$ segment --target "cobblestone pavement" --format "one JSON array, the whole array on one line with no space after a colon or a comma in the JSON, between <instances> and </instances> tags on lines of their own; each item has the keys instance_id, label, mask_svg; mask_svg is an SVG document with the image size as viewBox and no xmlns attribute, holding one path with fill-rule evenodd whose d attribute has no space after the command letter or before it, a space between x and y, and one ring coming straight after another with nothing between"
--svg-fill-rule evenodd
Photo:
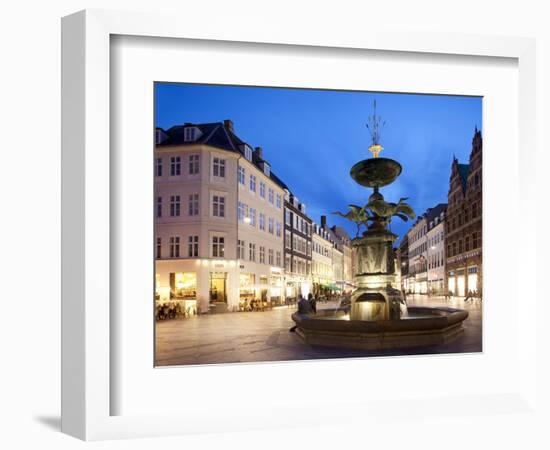
<instances>
[{"instance_id":1,"label":"cobblestone pavement","mask_svg":"<svg viewBox=\"0 0 550 450\"><path fill-rule=\"evenodd\" d=\"M156 366L248 362L277 361L353 357L475 352L482 352L482 303L478 300L465 302L457 297L447 301L442 297L408 296L408 304L422 306L447 306L469 310L469 317L464 323L465 333L450 344L420 348L391 350L356 350L321 347L308 345L295 333L288 332L293 323L290 316L296 309L283 307L263 312L245 312L207 315L181 320L171 320L156 322ZM318 307L335 307L329 304L322 304Z\"/></svg>"}]
</instances>

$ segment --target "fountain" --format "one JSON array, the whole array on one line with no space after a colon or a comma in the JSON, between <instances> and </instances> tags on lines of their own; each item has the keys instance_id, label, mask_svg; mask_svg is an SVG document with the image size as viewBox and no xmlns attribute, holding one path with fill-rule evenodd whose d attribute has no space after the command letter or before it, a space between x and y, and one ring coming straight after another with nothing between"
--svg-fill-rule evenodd
<instances>
[{"instance_id":1,"label":"fountain","mask_svg":"<svg viewBox=\"0 0 550 450\"><path fill-rule=\"evenodd\" d=\"M365 206L349 205L350 209L347 213L334 213L353 221L357 226L357 235L351 242L357 254L357 272L354 277L356 288L352 294L350 306L345 310L341 308L320 310L315 314L293 313L292 318L297 326L296 331L308 344L366 349L400 348L442 344L451 341L463 332L462 323L469 315L466 311L444 307L423 307L407 306L397 283L393 246L398 237L387 228L394 216L406 221L416 217L414 211L406 202L407 198L401 198L398 203L386 202L379 189L394 182L402 171L401 165L393 159L378 157L383 148L380 144L381 119L376 114L376 101L373 115L369 117L367 127L371 133L372 145L368 148L374 157L357 162L351 169L350 175L359 185L374 189ZM364 232L360 235L361 227L367 227Z\"/></svg>"}]
</instances>

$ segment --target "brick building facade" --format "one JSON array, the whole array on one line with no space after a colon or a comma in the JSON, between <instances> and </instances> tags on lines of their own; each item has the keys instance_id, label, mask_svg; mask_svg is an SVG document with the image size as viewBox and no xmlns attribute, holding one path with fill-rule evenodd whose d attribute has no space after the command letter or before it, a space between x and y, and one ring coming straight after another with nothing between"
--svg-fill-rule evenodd
<instances>
[{"instance_id":1,"label":"brick building facade","mask_svg":"<svg viewBox=\"0 0 550 450\"><path fill-rule=\"evenodd\" d=\"M476 296L482 296L482 153L482 136L480 131L476 129L472 143L469 164L460 164L455 157L452 163L445 230L446 256L446 286L448 291L457 296L466 296L470 291Z\"/></svg>"}]
</instances>

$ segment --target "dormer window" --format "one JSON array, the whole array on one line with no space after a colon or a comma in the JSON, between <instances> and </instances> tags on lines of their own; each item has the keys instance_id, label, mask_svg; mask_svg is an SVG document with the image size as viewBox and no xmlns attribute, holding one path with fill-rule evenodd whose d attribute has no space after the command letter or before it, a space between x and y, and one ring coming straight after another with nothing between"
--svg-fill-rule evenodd
<instances>
[{"instance_id":1,"label":"dormer window","mask_svg":"<svg viewBox=\"0 0 550 450\"><path fill-rule=\"evenodd\" d=\"M184 141L187 142L195 142L200 136L202 134L198 128L193 126L194 127L186 127L184 130Z\"/></svg>"},{"instance_id":2,"label":"dormer window","mask_svg":"<svg viewBox=\"0 0 550 450\"><path fill-rule=\"evenodd\" d=\"M167 136L161 129L156 129L155 132L155 144L160 144L166 140Z\"/></svg>"},{"instance_id":3,"label":"dormer window","mask_svg":"<svg viewBox=\"0 0 550 450\"><path fill-rule=\"evenodd\" d=\"M244 145L244 153L245 157L248 161L252 161L252 148L247 145Z\"/></svg>"},{"instance_id":4,"label":"dormer window","mask_svg":"<svg viewBox=\"0 0 550 450\"><path fill-rule=\"evenodd\" d=\"M263 166L263 170L264 174L268 177L270 176L270 167L268 163L264 162Z\"/></svg>"}]
</instances>

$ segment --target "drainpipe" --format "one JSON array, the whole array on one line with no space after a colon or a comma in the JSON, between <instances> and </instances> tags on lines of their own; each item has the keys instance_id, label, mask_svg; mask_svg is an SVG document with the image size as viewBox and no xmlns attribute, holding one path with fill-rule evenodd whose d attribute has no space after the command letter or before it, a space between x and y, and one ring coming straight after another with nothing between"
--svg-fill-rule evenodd
<instances>
[{"instance_id":1,"label":"drainpipe","mask_svg":"<svg viewBox=\"0 0 550 450\"><path fill-rule=\"evenodd\" d=\"M238 254L239 232L239 221L238 214L239 192L239 180L237 180L236 193L236 218L237 216L236 225L236 242L237 246L236 259L236 264L237 274L240 274L240 267ZM238 296L237 307L239 306L240 300L240 281L238 278L237 287L237 298ZM239 163L242 156L240 153L237 159L237 176L239 173ZM245 182L246 185L246 179Z\"/></svg>"}]
</instances>

